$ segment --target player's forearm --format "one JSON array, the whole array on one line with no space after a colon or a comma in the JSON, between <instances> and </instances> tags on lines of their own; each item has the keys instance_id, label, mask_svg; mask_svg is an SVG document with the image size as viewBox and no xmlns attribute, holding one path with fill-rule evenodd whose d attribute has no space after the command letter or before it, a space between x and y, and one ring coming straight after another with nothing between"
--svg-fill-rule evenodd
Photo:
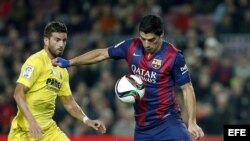
<instances>
[{"instance_id":1,"label":"player's forearm","mask_svg":"<svg viewBox=\"0 0 250 141\"><path fill-rule=\"evenodd\" d=\"M70 66L79 65L85 65L97 63L105 60L109 58L107 51L107 49L97 49L92 51L91 51L84 54L76 57L70 60Z\"/></svg>"},{"instance_id":2,"label":"player's forearm","mask_svg":"<svg viewBox=\"0 0 250 141\"><path fill-rule=\"evenodd\" d=\"M183 90L184 98L184 102L187 109L188 115L188 122L189 124L196 123L196 101L194 92L193 87L191 83L187 84Z\"/></svg>"},{"instance_id":3,"label":"player's forearm","mask_svg":"<svg viewBox=\"0 0 250 141\"><path fill-rule=\"evenodd\" d=\"M71 115L79 120L83 121L83 118L86 117L87 117L87 116L78 105L79 104L74 104L76 105L73 105L65 109L71 114Z\"/></svg>"},{"instance_id":4,"label":"player's forearm","mask_svg":"<svg viewBox=\"0 0 250 141\"><path fill-rule=\"evenodd\" d=\"M60 99L61 99L64 106L67 112L74 117L82 121L83 121L83 118L88 116L82 111L82 110L78 104L77 104L72 95L70 96L61 96Z\"/></svg>"},{"instance_id":5,"label":"player's forearm","mask_svg":"<svg viewBox=\"0 0 250 141\"><path fill-rule=\"evenodd\" d=\"M189 94L191 95L186 97L186 103L185 101L187 109L189 117L188 120L189 123L196 123L196 105L195 98L194 94Z\"/></svg>"}]
</instances>

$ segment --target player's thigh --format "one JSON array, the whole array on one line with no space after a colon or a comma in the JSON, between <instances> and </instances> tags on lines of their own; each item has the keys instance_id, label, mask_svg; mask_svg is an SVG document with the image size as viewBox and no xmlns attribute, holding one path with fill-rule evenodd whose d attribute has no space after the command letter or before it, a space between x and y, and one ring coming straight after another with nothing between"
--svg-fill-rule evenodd
<instances>
[{"instance_id":1,"label":"player's thigh","mask_svg":"<svg viewBox=\"0 0 250 141\"><path fill-rule=\"evenodd\" d=\"M160 123L157 125L151 128L149 128L146 130L135 129L135 141L142 141L140 140L147 141L180 141L178 140L187 141L191 141L191 136L187 129L186 125L184 123L181 118L177 115L170 115Z\"/></svg>"},{"instance_id":2,"label":"player's thigh","mask_svg":"<svg viewBox=\"0 0 250 141\"><path fill-rule=\"evenodd\" d=\"M70 140L66 135L64 132L62 132L60 128L55 125L54 125L47 130L45 132L41 140L42 141L70 141Z\"/></svg>"},{"instance_id":3,"label":"player's thigh","mask_svg":"<svg viewBox=\"0 0 250 141\"><path fill-rule=\"evenodd\" d=\"M173 115L174 116L169 116L163 123L158 126L157 127L153 132L153 136L154 136L156 140L165 140L180 141L178 140L187 141L192 141L191 136L186 126L182 120L182 119L177 116Z\"/></svg>"},{"instance_id":4,"label":"player's thigh","mask_svg":"<svg viewBox=\"0 0 250 141\"><path fill-rule=\"evenodd\" d=\"M153 137L151 135L144 131L139 130L135 130L134 137L134 141L153 141L151 137Z\"/></svg>"},{"instance_id":5,"label":"player's thigh","mask_svg":"<svg viewBox=\"0 0 250 141\"><path fill-rule=\"evenodd\" d=\"M8 141L35 141L35 139L29 135L29 132L20 130L21 129L17 128L15 129L11 129L8 136Z\"/></svg>"},{"instance_id":6,"label":"player's thigh","mask_svg":"<svg viewBox=\"0 0 250 141\"><path fill-rule=\"evenodd\" d=\"M167 129L161 130L159 130L156 128L151 129L151 131L136 131L134 137L134 141L192 141L190 135L185 127L172 127Z\"/></svg>"}]
</instances>

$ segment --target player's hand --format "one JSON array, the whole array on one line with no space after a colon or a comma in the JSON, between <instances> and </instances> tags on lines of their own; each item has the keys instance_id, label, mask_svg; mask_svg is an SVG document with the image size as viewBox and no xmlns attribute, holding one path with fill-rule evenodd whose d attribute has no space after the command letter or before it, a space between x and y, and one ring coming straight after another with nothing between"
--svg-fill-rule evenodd
<instances>
[{"instance_id":1,"label":"player's hand","mask_svg":"<svg viewBox=\"0 0 250 141\"><path fill-rule=\"evenodd\" d=\"M70 66L70 61L66 59L59 57L56 58L52 60L52 63L54 66L58 66L62 68L66 68Z\"/></svg>"},{"instance_id":2,"label":"player's hand","mask_svg":"<svg viewBox=\"0 0 250 141\"><path fill-rule=\"evenodd\" d=\"M40 140L43 134L43 131L42 130L36 121L34 122L30 122L29 131L30 135L36 139L34 140Z\"/></svg>"},{"instance_id":3,"label":"player's hand","mask_svg":"<svg viewBox=\"0 0 250 141\"><path fill-rule=\"evenodd\" d=\"M97 120L92 120L88 119L85 123L87 126L91 127L97 131L97 132L102 134L106 133L106 127L105 126L101 121Z\"/></svg>"},{"instance_id":4,"label":"player's hand","mask_svg":"<svg viewBox=\"0 0 250 141\"><path fill-rule=\"evenodd\" d=\"M190 133L194 136L196 140L200 140L203 136L204 138L204 132L203 131L197 124L193 123L191 125L190 123L188 129Z\"/></svg>"}]
</instances>

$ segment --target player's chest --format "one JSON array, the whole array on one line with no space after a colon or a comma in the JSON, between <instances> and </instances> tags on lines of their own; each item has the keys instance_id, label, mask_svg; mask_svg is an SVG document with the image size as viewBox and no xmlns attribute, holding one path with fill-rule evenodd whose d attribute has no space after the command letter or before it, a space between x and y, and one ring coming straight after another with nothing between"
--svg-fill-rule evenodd
<instances>
[{"instance_id":1,"label":"player's chest","mask_svg":"<svg viewBox=\"0 0 250 141\"><path fill-rule=\"evenodd\" d=\"M42 73L41 74L41 81L49 88L53 87L54 89L58 89L58 90L60 89L63 82L63 73L62 69L58 68L60 67L54 67L49 65L46 67L44 67L44 69Z\"/></svg>"},{"instance_id":2,"label":"player's chest","mask_svg":"<svg viewBox=\"0 0 250 141\"><path fill-rule=\"evenodd\" d=\"M170 62L168 62L165 58L156 55L152 58L149 59L144 56L141 56L141 58L136 58L138 57L133 56L131 60L131 63L129 63L130 71L134 74L138 75L141 79L149 84L156 84L166 80L166 78L171 77L170 69L171 67Z\"/></svg>"},{"instance_id":3,"label":"player's chest","mask_svg":"<svg viewBox=\"0 0 250 141\"><path fill-rule=\"evenodd\" d=\"M169 73L170 71L171 66L172 62L171 62L165 58L160 54L156 54L152 56L148 56L144 54L135 52L131 55L131 59L129 64L132 71L140 71L142 73L147 73L154 72L156 74L165 74L165 75ZM150 72L145 71L143 70L147 70Z\"/></svg>"}]
</instances>

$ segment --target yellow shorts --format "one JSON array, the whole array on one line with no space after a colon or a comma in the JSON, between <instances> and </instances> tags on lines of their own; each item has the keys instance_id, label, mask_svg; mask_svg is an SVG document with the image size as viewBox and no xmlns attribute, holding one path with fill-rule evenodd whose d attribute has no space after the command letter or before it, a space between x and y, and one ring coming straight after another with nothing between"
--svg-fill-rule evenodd
<instances>
[{"instance_id":1,"label":"yellow shorts","mask_svg":"<svg viewBox=\"0 0 250 141\"><path fill-rule=\"evenodd\" d=\"M70 141L70 140L60 129L56 124L53 124L53 125L46 130L45 130L43 135L41 139L38 141ZM30 136L29 132L28 131L24 131L20 128L18 128L12 129L11 127L11 129L8 136L8 141L35 141L35 138Z\"/></svg>"}]
</instances>

